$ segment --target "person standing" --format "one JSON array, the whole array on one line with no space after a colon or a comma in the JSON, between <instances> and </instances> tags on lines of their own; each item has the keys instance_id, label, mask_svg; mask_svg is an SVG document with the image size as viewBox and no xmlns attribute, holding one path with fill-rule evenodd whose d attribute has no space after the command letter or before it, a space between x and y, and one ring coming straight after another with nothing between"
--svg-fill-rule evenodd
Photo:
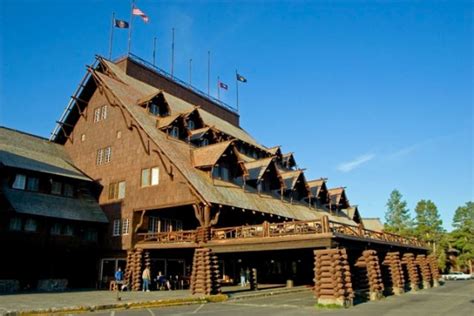
<instances>
[{"instance_id":1,"label":"person standing","mask_svg":"<svg viewBox=\"0 0 474 316\"><path fill-rule=\"evenodd\" d=\"M246 285L249 285L250 281L250 270L248 266L245 271Z\"/></svg>"},{"instance_id":2,"label":"person standing","mask_svg":"<svg viewBox=\"0 0 474 316\"><path fill-rule=\"evenodd\" d=\"M150 270L148 266L144 269L144 270L142 274L142 278L143 282L142 291L150 292L149 291L149 285L151 278Z\"/></svg>"},{"instance_id":3,"label":"person standing","mask_svg":"<svg viewBox=\"0 0 474 316\"><path fill-rule=\"evenodd\" d=\"M244 287L246 284L246 274L243 268L241 268L240 271L240 278L241 282L239 283L241 283L241 287Z\"/></svg>"}]
</instances>

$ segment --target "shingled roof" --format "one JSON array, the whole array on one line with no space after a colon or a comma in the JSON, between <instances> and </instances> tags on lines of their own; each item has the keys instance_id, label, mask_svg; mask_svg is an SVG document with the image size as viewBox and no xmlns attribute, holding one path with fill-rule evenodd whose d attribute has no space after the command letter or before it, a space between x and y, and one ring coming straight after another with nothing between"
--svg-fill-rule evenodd
<instances>
[{"instance_id":1,"label":"shingled roof","mask_svg":"<svg viewBox=\"0 0 474 316\"><path fill-rule=\"evenodd\" d=\"M274 160L272 159L274 158L271 157L258 160L247 162L245 163L245 167L248 171L248 175L247 179L250 180L258 180L263 177L264 174L270 164Z\"/></svg>"},{"instance_id":2,"label":"shingled roof","mask_svg":"<svg viewBox=\"0 0 474 316\"><path fill-rule=\"evenodd\" d=\"M51 142L47 139L10 129L4 127L0 127L0 163L6 166L56 175L88 181L93 181L73 165L71 160L67 153L61 145Z\"/></svg>"},{"instance_id":3,"label":"shingled roof","mask_svg":"<svg viewBox=\"0 0 474 316\"><path fill-rule=\"evenodd\" d=\"M315 180L312 180L307 182L309 189L310 187L311 196L314 197L318 197L321 190L325 185L326 181L325 179L319 179Z\"/></svg>"},{"instance_id":4,"label":"shingled roof","mask_svg":"<svg viewBox=\"0 0 474 316\"><path fill-rule=\"evenodd\" d=\"M229 141L206 146L197 148L193 150L193 158L194 166L200 168L207 167L211 167L215 165L219 159L231 145L233 141Z\"/></svg>"},{"instance_id":5,"label":"shingled roof","mask_svg":"<svg viewBox=\"0 0 474 316\"><path fill-rule=\"evenodd\" d=\"M258 195L249 188L244 191L240 186L210 178L207 173L194 167L193 154L191 154L190 146L184 142L170 141L165 134L156 128L156 119L147 113L145 109L137 105L137 100L156 89L127 76L120 68L105 60L100 61L115 72L120 81L110 77L97 71L94 72L95 77L108 91L112 93L119 102L170 160L206 202L221 205L228 205L238 208L253 210L299 220L305 220L316 219L328 214L327 212L310 210L306 205L295 203L291 204L269 195ZM263 147L253 140L251 136L241 129L203 110L199 109L200 114L206 124L249 143L253 142L255 146ZM168 94L164 93L172 111L183 112L193 106L188 103ZM211 165L216 157L226 149L225 145L221 145L211 159L203 158L198 158L200 165ZM344 217L332 217L330 214L331 220L354 224L350 220Z\"/></svg>"},{"instance_id":6,"label":"shingled roof","mask_svg":"<svg viewBox=\"0 0 474 316\"><path fill-rule=\"evenodd\" d=\"M365 229L376 231L378 232L382 232L384 228L384 226L380 219L381 218L362 218L362 222Z\"/></svg>"}]
</instances>

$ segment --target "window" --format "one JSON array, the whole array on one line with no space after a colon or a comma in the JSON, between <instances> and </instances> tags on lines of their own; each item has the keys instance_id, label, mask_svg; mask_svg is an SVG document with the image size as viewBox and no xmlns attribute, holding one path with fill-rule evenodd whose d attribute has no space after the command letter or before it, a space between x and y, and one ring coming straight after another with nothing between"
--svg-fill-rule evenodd
<instances>
[{"instance_id":1,"label":"window","mask_svg":"<svg viewBox=\"0 0 474 316\"><path fill-rule=\"evenodd\" d=\"M117 139L120 139L122 134L121 131L117 131L116 135Z\"/></svg>"},{"instance_id":2,"label":"window","mask_svg":"<svg viewBox=\"0 0 474 316\"><path fill-rule=\"evenodd\" d=\"M107 109L108 111L107 105L102 105L104 106L99 107L94 110L94 122L98 122L107 118Z\"/></svg>"},{"instance_id":3,"label":"window","mask_svg":"<svg viewBox=\"0 0 474 316\"><path fill-rule=\"evenodd\" d=\"M38 191L39 189L39 178L33 177L28 177L27 180L27 190L32 191Z\"/></svg>"},{"instance_id":4,"label":"window","mask_svg":"<svg viewBox=\"0 0 474 316\"><path fill-rule=\"evenodd\" d=\"M74 189L73 185L69 184L64 184L64 195L67 197L73 197L74 195Z\"/></svg>"},{"instance_id":5,"label":"window","mask_svg":"<svg viewBox=\"0 0 474 316\"><path fill-rule=\"evenodd\" d=\"M72 226L70 225L66 225L64 229L64 235L69 236L73 236L74 231Z\"/></svg>"},{"instance_id":6,"label":"window","mask_svg":"<svg viewBox=\"0 0 474 316\"><path fill-rule=\"evenodd\" d=\"M150 169L142 169L141 180L141 185L142 187L149 186L150 184Z\"/></svg>"},{"instance_id":7,"label":"window","mask_svg":"<svg viewBox=\"0 0 474 316\"><path fill-rule=\"evenodd\" d=\"M106 163L109 163L111 160L112 151L110 146L107 146L109 147L98 149L97 151L96 164L99 165Z\"/></svg>"},{"instance_id":8,"label":"window","mask_svg":"<svg viewBox=\"0 0 474 316\"><path fill-rule=\"evenodd\" d=\"M111 160L111 156L112 152L111 151L111 147L109 146L110 147L106 147L105 150L105 163L109 163Z\"/></svg>"},{"instance_id":9,"label":"window","mask_svg":"<svg viewBox=\"0 0 474 316\"><path fill-rule=\"evenodd\" d=\"M153 103L151 103L149 107L149 112L153 115L158 116L159 114L159 108L157 104Z\"/></svg>"},{"instance_id":10,"label":"window","mask_svg":"<svg viewBox=\"0 0 474 316\"><path fill-rule=\"evenodd\" d=\"M126 185L125 181L120 181L122 182L118 182L110 183L109 186L109 192L108 196L109 200L118 199L122 199L125 197Z\"/></svg>"},{"instance_id":11,"label":"window","mask_svg":"<svg viewBox=\"0 0 474 316\"><path fill-rule=\"evenodd\" d=\"M113 236L120 236L120 229L121 223L120 219L115 219L113 222Z\"/></svg>"},{"instance_id":12,"label":"window","mask_svg":"<svg viewBox=\"0 0 474 316\"><path fill-rule=\"evenodd\" d=\"M99 149L97 152L96 165L101 165L103 162L104 151L103 149Z\"/></svg>"},{"instance_id":13,"label":"window","mask_svg":"<svg viewBox=\"0 0 474 316\"><path fill-rule=\"evenodd\" d=\"M159 183L159 168L157 167L155 167L151 169L151 185L158 185Z\"/></svg>"},{"instance_id":14,"label":"window","mask_svg":"<svg viewBox=\"0 0 474 316\"><path fill-rule=\"evenodd\" d=\"M53 235L60 235L61 233L61 224L57 223L54 223L51 227L50 234Z\"/></svg>"},{"instance_id":15,"label":"window","mask_svg":"<svg viewBox=\"0 0 474 316\"><path fill-rule=\"evenodd\" d=\"M22 227L22 219L18 217L14 217L10 219L9 225L9 229L12 231L21 231Z\"/></svg>"},{"instance_id":16,"label":"window","mask_svg":"<svg viewBox=\"0 0 474 316\"><path fill-rule=\"evenodd\" d=\"M14 183L13 182L12 188L17 189L23 190L25 189L26 181L26 176L21 174L17 174L15 178Z\"/></svg>"},{"instance_id":17,"label":"window","mask_svg":"<svg viewBox=\"0 0 474 316\"><path fill-rule=\"evenodd\" d=\"M81 136L81 140L83 143L86 139L86 136L87 135L83 134Z\"/></svg>"},{"instance_id":18,"label":"window","mask_svg":"<svg viewBox=\"0 0 474 316\"><path fill-rule=\"evenodd\" d=\"M36 220L32 219L27 219L25 223L25 225L24 230L30 232L35 232L37 229L37 225Z\"/></svg>"},{"instance_id":19,"label":"window","mask_svg":"<svg viewBox=\"0 0 474 316\"><path fill-rule=\"evenodd\" d=\"M175 138L179 138L179 128L176 126L175 126L171 128L170 132L170 136Z\"/></svg>"},{"instance_id":20,"label":"window","mask_svg":"<svg viewBox=\"0 0 474 316\"><path fill-rule=\"evenodd\" d=\"M105 105L101 107L101 120L105 120L107 117L107 112L108 108L107 105Z\"/></svg>"},{"instance_id":21,"label":"window","mask_svg":"<svg viewBox=\"0 0 474 316\"><path fill-rule=\"evenodd\" d=\"M100 121L100 116L101 118L100 112L100 108L96 108L94 111L94 122L96 122Z\"/></svg>"},{"instance_id":22,"label":"window","mask_svg":"<svg viewBox=\"0 0 474 316\"><path fill-rule=\"evenodd\" d=\"M51 186L51 193L54 194L61 195L62 191L62 183L57 181L54 181L53 179Z\"/></svg>"},{"instance_id":23,"label":"window","mask_svg":"<svg viewBox=\"0 0 474 316\"><path fill-rule=\"evenodd\" d=\"M160 232L160 226L161 228L160 219L159 217L149 217L149 224L148 231L151 232Z\"/></svg>"},{"instance_id":24,"label":"window","mask_svg":"<svg viewBox=\"0 0 474 316\"><path fill-rule=\"evenodd\" d=\"M201 140L201 147L206 146L210 145L209 144L209 140L206 138L205 138Z\"/></svg>"},{"instance_id":25,"label":"window","mask_svg":"<svg viewBox=\"0 0 474 316\"><path fill-rule=\"evenodd\" d=\"M187 125L189 130L194 130L195 128L195 124L193 120L189 120Z\"/></svg>"},{"instance_id":26,"label":"window","mask_svg":"<svg viewBox=\"0 0 474 316\"><path fill-rule=\"evenodd\" d=\"M124 219L122 223L122 234L124 235L128 235L129 233L129 219L127 218L128 219Z\"/></svg>"},{"instance_id":27,"label":"window","mask_svg":"<svg viewBox=\"0 0 474 316\"><path fill-rule=\"evenodd\" d=\"M158 185L159 183L159 169L158 167L154 167L152 168L142 169L141 179L141 183L142 187L153 185Z\"/></svg>"},{"instance_id":28,"label":"window","mask_svg":"<svg viewBox=\"0 0 474 316\"><path fill-rule=\"evenodd\" d=\"M230 171L229 167L225 164L220 164L222 165L215 165L213 169L213 177L219 179L226 181L230 181Z\"/></svg>"},{"instance_id":29,"label":"window","mask_svg":"<svg viewBox=\"0 0 474 316\"><path fill-rule=\"evenodd\" d=\"M86 230L84 236L84 240L89 241L97 241L98 239L98 233L97 231L93 229L88 229L90 230Z\"/></svg>"}]
</instances>

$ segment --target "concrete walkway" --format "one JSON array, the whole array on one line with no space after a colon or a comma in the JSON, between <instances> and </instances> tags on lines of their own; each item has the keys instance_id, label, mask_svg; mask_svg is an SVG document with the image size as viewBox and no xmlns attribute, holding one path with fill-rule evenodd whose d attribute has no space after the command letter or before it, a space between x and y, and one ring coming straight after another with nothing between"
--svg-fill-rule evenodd
<instances>
[{"instance_id":1,"label":"concrete walkway","mask_svg":"<svg viewBox=\"0 0 474 316\"><path fill-rule=\"evenodd\" d=\"M193 304L201 304L213 301L220 301L229 299L241 299L259 296L275 295L307 290L307 287L286 288L281 285L260 285L259 291L252 291L248 288L242 288L238 286L223 287L222 292L226 295L207 297L192 296L189 290L138 292L119 292L121 300L117 300L117 292L105 291L76 291L57 293L40 293L18 294L0 295L0 315L15 315L25 313L39 313L72 312L88 311L112 309L136 308L146 306L163 306Z\"/></svg>"}]
</instances>

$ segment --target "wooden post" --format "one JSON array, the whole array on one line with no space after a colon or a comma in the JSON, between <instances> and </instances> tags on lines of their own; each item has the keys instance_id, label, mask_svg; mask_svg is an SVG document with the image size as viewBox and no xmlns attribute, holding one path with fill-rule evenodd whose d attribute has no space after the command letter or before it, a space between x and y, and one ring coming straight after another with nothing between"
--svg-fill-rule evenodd
<instances>
[{"instance_id":1,"label":"wooden post","mask_svg":"<svg viewBox=\"0 0 474 316\"><path fill-rule=\"evenodd\" d=\"M432 254L427 257L429 263L432 276L433 283L433 287L438 287L440 286L439 281L440 277L438 263L436 256L433 254Z\"/></svg>"},{"instance_id":2,"label":"wooden post","mask_svg":"<svg viewBox=\"0 0 474 316\"><path fill-rule=\"evenodd\" d=\"M325 233L326 233L330 232L329 221L329 219L327 215L323 215L321 219L322 223L322 232Z\"/></svg>"},{"instance_id":3,"label":"wooden post","mask_svg":"<svg viewBox=\"0 0 474 316\"><path fill-rule=\"evenodd\" d=\"M419 267L421 272L423 289L427 289L431 287L431 271L430 266L425 255L419 254L416 258L416 263Z\"/></svg>"},{"instance_id":4,"label":"wooden post","mask_svg":"<svg viewBox=\"0 0 474 316\"><path fill-rule=\"evenodd\" d=\"M382 277L378 258L376 250L365 250L359 258L355 264L356 267L365 267L366 269L369 288L369 296L370 300L377 300L383 297L384 286L382 281Z\"/></svg>"},{"instance_id":5,"label":"wooden post","mask_svg":"<svg viewBox=\"0 0 474 316\"><path fill-rule=\"evenodd\" d=\"M348 257L345 249L326 249L322 250L314 250L315 262L314 261L315 266L314 270L315 274L315 284L314 291L318 304L325 305L330 305L335 304L347 307L352 305L354 296L352 285L351 274L348 261Z\"/></svg>"},{"instance_id":6,"label":"wooden post","mask_svg":"<svg viewBox=\"0 0 474 316\"><path fill-rule=\"evenodd\" d=\"M402 258L401 264L406 265L407 272L408 270L408 274L410 285L410 289L413 291L417 291L419 288L419 278L418 269L415 262L415 258L413 253L405 253Z\"/></svg>"},{"instance_id":7,"label":"wooden post","mask_svg":"<svg viewBox=\"0 0 474 316\"><path fill-rule=\"evenodd\" d=\"M389 268L392 285L392 290L393 294L398 295L402 294L404 291L405 281L403 277L403 272L399 252L388 252L386 255L384 260L382 264Z\"/></svg>"},{"instance_id":8,"label":"wooden post","mask_svg":"<svg viewBox=\"0 0 474 316\"><path fill-rule=\"evenodd\" d=\"M211 250L207 248L197 248L194 253L190 287L192 295L209 295L221 293L220 283L219 281L220 277L217 257L213 254Z\"/></svg>"}]
</instances>

